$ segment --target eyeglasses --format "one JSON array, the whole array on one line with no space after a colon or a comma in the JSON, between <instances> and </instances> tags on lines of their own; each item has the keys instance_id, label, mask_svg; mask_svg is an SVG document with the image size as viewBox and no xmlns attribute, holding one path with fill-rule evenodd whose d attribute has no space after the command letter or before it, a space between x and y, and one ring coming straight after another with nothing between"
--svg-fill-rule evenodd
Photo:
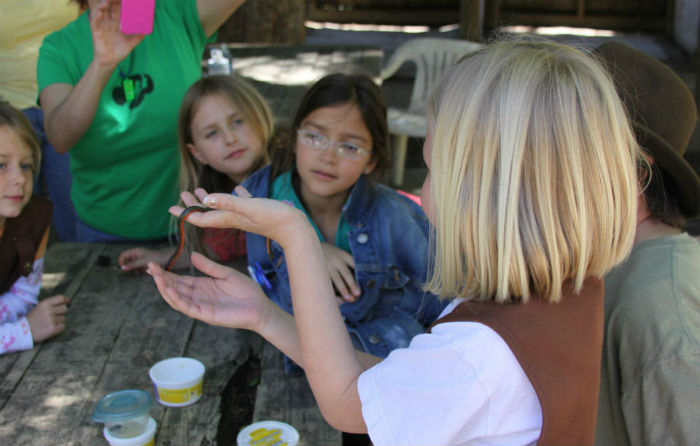
<instances>
[{"instance_id":1,"label":"eyeglasses","mask_svg":"<svg viewBox=\"0 0 700 446\"><path fill-rule=\"evenodd\" d=\"M355 144L348 142L340 142L332 140L321 134L314 131L303 129L297 129L298 141L316 150L321 151L331 146L335 149L336 153L341 157L350 160L359 160L370 154L369 151Z\"/></svg>"}]
</instances>

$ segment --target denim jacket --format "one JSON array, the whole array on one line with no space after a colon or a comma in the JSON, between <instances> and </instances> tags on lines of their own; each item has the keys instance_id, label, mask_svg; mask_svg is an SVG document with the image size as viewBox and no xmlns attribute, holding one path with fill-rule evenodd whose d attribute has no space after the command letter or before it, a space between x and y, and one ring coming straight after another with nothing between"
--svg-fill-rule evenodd
<instances>
[{"instance_id":1,"label":"denim jacket","mask_svg":"<svg viewBox=\"0 0 700 446\"><path fill-rule=\"evenodd\" d=\"M429 223L423 211L416 203L387 187L361 177L354 186L343 208L343 217L353 226L348 236L355 265L355 279L362 292L355 302L340 304L340 311L356 348L377 356L386 357L393 349L406 347L414 336L421 333L437 318L446 303L421 288L427 279ZM265 275L271 287L261 286L267 295L289 314L293 313L288 273L283 249L272 240L268 256L265 238L249 232L246 237L248 266ZM242 185L254 196L269 197L271 184L270 167L265 167L248 178Z\"/></svg>"}]
</instances>

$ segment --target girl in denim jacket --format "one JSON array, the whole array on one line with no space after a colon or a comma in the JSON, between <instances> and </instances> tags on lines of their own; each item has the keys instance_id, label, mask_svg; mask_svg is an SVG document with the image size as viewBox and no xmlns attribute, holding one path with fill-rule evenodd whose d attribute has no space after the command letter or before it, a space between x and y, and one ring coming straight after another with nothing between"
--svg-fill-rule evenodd
<instances>
[{"instance_id":1,"label":"girl in denim jacket","mask_svg":"<svg viewBox=\"0 0 700 446\"><path fill-rule=\"evenodd\" d=\"M427 277L429 223L422 209L410 199L368 178L370 174L381 176L389 162L388 134L384 102L379 89L368 76L334 74L325 77L312 86L303 98L295 116L288 146L278 154L272 154L273 165L260 170L242 184L253 196L273 198L287 202L304 212L322 242L327 265L347 328L357 349L382 357L394 349L407 346L414 336L424 331L445 306L421 288ZM249 270L269 297L291 315L292 307L289 279L284 252L278 244L257 234L246 233Z\"/></svg>"}]
</instances>

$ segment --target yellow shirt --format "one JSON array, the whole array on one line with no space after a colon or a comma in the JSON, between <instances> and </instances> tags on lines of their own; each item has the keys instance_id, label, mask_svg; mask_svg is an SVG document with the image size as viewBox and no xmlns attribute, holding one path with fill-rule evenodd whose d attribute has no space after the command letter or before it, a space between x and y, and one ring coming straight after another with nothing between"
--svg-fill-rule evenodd
<instances>
[{"instance_id":1,"label":"yellow shirt","mask_svg":"<svg viewBox=\"0 0 700 446\"><path fill-rule=\"evenodd\" d=\"M79 16L79 8L77 3L66 0L0 0L0 97L6 100L19 109L23 109L36 106L38 94L36 76L36 65L39 49L45 35L60 29Z\"/></svg>"}]
</instances>

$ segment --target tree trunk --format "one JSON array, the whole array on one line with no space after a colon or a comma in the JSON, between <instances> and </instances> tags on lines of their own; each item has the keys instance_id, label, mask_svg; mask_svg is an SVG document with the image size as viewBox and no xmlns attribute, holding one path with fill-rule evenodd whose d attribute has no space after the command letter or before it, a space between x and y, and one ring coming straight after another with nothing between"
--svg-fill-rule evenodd
<instances>
[{"instance_id":1,"label":"tree trunk","mask_svg":"<svg viewBox=\"0 0 700 446\"><path fill-rule=\"evenodd\" d=\"M248 0L220 27L217 42L232 42L286 44L303 44L305 39L305 31L304 24L306 13L306 0Z\"/></svg>"}]
</instances>

